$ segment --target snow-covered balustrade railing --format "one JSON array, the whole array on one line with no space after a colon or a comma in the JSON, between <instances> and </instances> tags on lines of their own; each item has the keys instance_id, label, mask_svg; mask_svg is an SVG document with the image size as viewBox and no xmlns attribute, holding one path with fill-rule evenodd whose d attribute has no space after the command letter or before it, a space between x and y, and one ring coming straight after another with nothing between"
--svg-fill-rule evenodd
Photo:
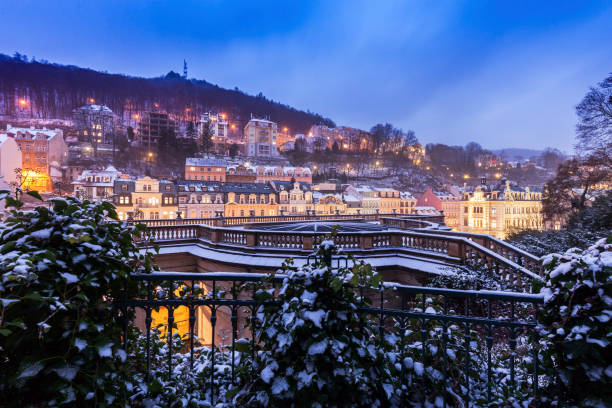
<instances>
[{"instance_id":1,"label":"snow-covered balustrade railing","mask_svg":"<svg viewBox=\"0 0 612 408\"><path fill-rule=\"evenodd\" d=\"M444 220L442 216L410 215L395 213L351 214L311 214L295 215L259 216L253 215L238 217L226 217L222 215L217 217L203 218L149 219L130 219L129 222L136 223L140 223L150 226L185 225L185 224L196 225L234 226L255 223L266 223L293 222L322 220L354 220L379 221L384 224L384 219L390 220L396 218L414 222L414 224L407 223L405 228L422 228L437 224L443 224Z\"/></svg>"},{"instance_id":2,"label":"snow-covered balustrade railing","mask_svg":"<svg viewBox=\"0 0 612 408\"><path fill-rule=\"evenodd\" d=\"M486 234L471 233L451 231L447 231L443 234L450 236L463 237L475 242L512 261L541 276L543 272L543 266L540 258L509 243ZM419 230L419 232L435 234L439 234L439 231L433 231L424 229L426 230Z\"/></svg>"},{"instance_id":3,"label":"snow-covered balustrade railing","mask_svg":"<svg viewBox=\"0 0 612 408\"><path fill-rule=\"evenodd\" d=\"M505 280L519 290L529 291L534 280L541 280L536 268L533 256L508 245L489 236L464 236L445 231L405 230L372 231L348 232L340 230L334 238L336 245L348 253L360 253L380 251L395 251L416 252L421 256L429 256L436 259L444 258L450 262L458 262L469 266L490 269L501 279ZM257 229L258 224L231 227L230 226L188 225L156 226L147 228L148 235L159 243L177 241L193 240L216 246L223 245L243 247L248 250L257 249L274 251L282 250L290 254L302 255L314 249L325 238L326 234L300 231L273 231L265 229Z\"/></svg>"},{"instance_id":4,"label":"snow-covered balustrade railing","mask_svg":"<svg viewBox=\"0 0 612 408\"><path fill-rule=\"evenodd\" d=\"M524 398L537 396L538 386L547 374L538 371L538 338L535 330L538 308L544 301L543 296L512 292L472 291L422 287L387 283L374 287L353 287L363 300L365 295L372 299L372 304L362 302L357 308L381 339L391 344L401 342L400 353L414 348L421 357L420 361L410 361L417 375L431 375L439 380L454 382L460 381L460 386L469 391L462 397L466 406L472 406L470 388L479 389L481 399L492 401L491 387L504 386L510 393L519 392ZM234 383L238 361L253 361L257 345L248 322L264 303L255 298L252 284L263 282L273 297L265 303L277 302L278 291L287 275L277 274L272 276L252 273L203 273L158 272L134 275L130 279L143 286L145 295L140 298L126 298L116 305L125 313L127 308L136 310L136 323L147 338L143 359L135 364L146 369L146 381L151 381L152 337L157 334L151 328L160 325L167 345L167 375L172 376L177 352L188 354L192 370L194 361L194 344L198 342L208 348L211 367L220 364L228 370ZM218 370L213 369L203 385L209 391L211 401L218 399L215 377ZM179 351L173 343L173 335L177 330L185 341ZM123 343L127 350L127 325ZM400 355L395 357L404 362L407 357ZM410 383L409 377L399 381ZM317 317L309 311L310 318Z\"/></svg>"}]
</instances>

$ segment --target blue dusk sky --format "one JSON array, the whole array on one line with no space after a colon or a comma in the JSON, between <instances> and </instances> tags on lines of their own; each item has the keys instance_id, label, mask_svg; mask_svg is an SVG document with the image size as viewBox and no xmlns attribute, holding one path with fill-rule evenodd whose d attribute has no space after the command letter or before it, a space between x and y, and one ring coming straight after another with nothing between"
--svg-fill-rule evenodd
<instances>
[{"instance_id":1,"label":"blue dusk sky","mask_svg":"<svg viewBox=\"0 0 612 408\"><path fill-rule=\"evenodd\" d=\"M12 55L15 51L41 59L111 72L150 77L164 74L171 70L181 72L184 57L188 63L189 75L229 88L237 87L251 94L261 93L277 101L328 116L338 124L368 129L377 122L389 122L404 129L413 129L421 141L463 145L474 140L489 148L514 147L535 148L556 147L569 153L572 149L576 119L574 108L588 90L612 71L612 1L430 1L264 1L183 0L179 1L102 0L94 1L3 0L0 4L2 30L0 52Z\"/></svg>"}]
</instances>

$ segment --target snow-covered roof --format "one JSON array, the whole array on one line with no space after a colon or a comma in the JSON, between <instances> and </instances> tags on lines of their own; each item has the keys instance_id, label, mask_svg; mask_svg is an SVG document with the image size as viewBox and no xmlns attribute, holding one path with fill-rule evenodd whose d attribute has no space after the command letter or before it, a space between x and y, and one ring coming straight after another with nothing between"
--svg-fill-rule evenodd
<instances>
[{"instance_id":1,"label":"snow-covered roof","mask_svg":"<svg viewBox=\"0 0 612 408\"><path fill-rule=\"evenodd\" d=\"M77 180L72 182L73 185L85 185L99 187L111 187L114 185L114 181L120 176L120 172L112 166L108 166L105 170L83 170L80 176ZM99 180L95 181L97 177ZM88 181L89 178L92 181Z\"/></svg>"},{"instance_id":2,"label":"snow-covered roof","mask_svg":"<svg viewBox=\"0 0 612 408\"><path fill-rule=\"evenodd\" d=\"M2 146L7 139L8 141L9 136L6 134L4 134L0 133L0 146Z\"/></svg>"},{"instance_id":3,"label":"snow-covered roof","mask_svg":"<svg viewBox=\"0 0 612 408\"><path fill-rule=\"evenodd\" d=\"M250 119L247 125L254 121L259 122L267 123L276 125L276 122L271 121L267 119L260 118L256 118L254 117Z\"/></svg>"},{"instance_id":4,"label":"snow-covered roof","mask_svg":"<svg viewBox=\"0 0 612 408\"><path fill-rule=\"evenodd\" d=\"M186 166L205 166L226 167L227 165L227 161L223 159L211 158L186 158Z\"/></svg>"},{"instance_id":5,"label":"snow-covered roof","mask_svg":"<svg viewBox=\"0 0 612 408\"><path fill-rule=\"evenodd\" d=\"M15 127L9 124L8 123L5 133L14 135L16 139L17 138L28 138L33 139L37 136L44 136L48 141L57 135L63 135L63 132L59 129L48 129L45 127L41 128L37 128L33 126L29 127Z\"/></svg>"},{"instance_id":6,"label":"snow-covered roof","mask_svg":"<svg viewBox=\"0 0 612 408\"><path fill-rule=\"evenodd\" d=\"M400 198L403 200L416 200L416 198L409 192L400 192Z\"/></svg>"},{"instance_id":7,"label":"snow-covered roof","mask_svg":"<svg viewBox=\"0 0 612 408\"><path fill-rule=\"evenodd\" d=\"M347 202L361 202L361 199L351 194L344 194L344 201Z\"/></svg>"},{"instance_id":8,"label":"snow-covered roof","mask_svg":"<svg viewBox=\"0 0 612 408\"><path fill-rule=\"evenodd\" d=\"M104 105L93 104L89 104L80 107L75 110L77 110L88 111L98 113L108 113L113 114L112 110L108 107Z\"/></svg>"}]
</instances>

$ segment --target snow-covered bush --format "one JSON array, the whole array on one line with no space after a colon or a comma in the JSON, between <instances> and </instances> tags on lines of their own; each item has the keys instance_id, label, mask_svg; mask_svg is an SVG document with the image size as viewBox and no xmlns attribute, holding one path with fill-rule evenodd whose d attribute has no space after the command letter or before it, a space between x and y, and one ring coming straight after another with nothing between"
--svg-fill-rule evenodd
<instances>
[{"instance_id":1,"label":"snow-covered bush","mask_svg":"<svg viewBox=\"0 0 612 408\"><path fill-rule=\"evenodd\" d=\"M515 246L536 256L541 257L553 253L561 253L573 247L585 248L596 242L602 236L600 231L592 231L580 229L564 229L562 230L551 230L545 231L527 230L514 233L508 236L505 240Z\"/></svg>"},{"instance_id":2,"label":"snow-covered bush","mask_svg":"<svg viewBox=\"0 0 612 408\"><path fill-rule=\"evenodd\" d=\"M149 408L232 406L233 393L227 392L236 387L238 383L232 383L231 372L231 353L216 351L214 361L214 369L211 349L202 345L195 339L192 369L187 335L182 337L177 333L173 334L173 349L179 351L172 354L172 372L168 377L168 369L169 365L167 335L156 327L151 329L150 338L150 382L146 382L146 337L142 333L131 346L129 356L134 379L134 387L130 390L129 401L132 406L145 406ZM234 353L234 362L238 367L243 355L239 351Z\"/></svg>"},{"instance_id":3,"label":"snow-covered bush","mask_svg":"<svg viewBox=\"0 0 612 408\"><path fill-rule=\"evenodd\" d=\"M425 286L432 287L466 290L496 290L511 291L514 289L512 284L498 276L494 270L478 265L474 266L468 266L461 268L455 267L446 269L448 273L438 275L429 280Z\"/></svg>"},{"instance_id":4,"label":"snow-covered bush","mask_svg":"<svg viewBox=\"0 0 612 408\"><path fill-rule=\"evenodd\" d=\"M140 254L132 239L140 234L140 228L128 226L118 221L114 207L109 203L89 203L70 198L55 198L51 208L41 206L29 211L22 211L20 202L8 196L8 192L0 192L12 212L0 226L0 376L0 402L6 406L118 406L129 388L132 376L127 373L126 354L121 346L123 319L117 319L117 311L112 302L122 293L123 284L129 273L136 270L145 271L150 268L150 256ZM131 293L137 289L130 284Z\"/></svg>"},{"instance_id":5,"label":"snow-covered bush","mask_svg":"<svg viewBox=\"0 0 612 408\"><path fill-rule=\"evenodd\" d=\"M569 250L562 255L553 254L546 257L544 263L548 273L546 286L541 291L545 298L545 303L542 309L538 331L542 338L541 342L544 349L543 361L549 372L557 374L556 382L550 385L550 393L557 396L560 390L570 405L584 407L588 406L601 407L612 405L612 239L600 239L596 244L583 251L576 249Z\"/></svg>"},{"instance_id":6,"label":"snow-covered bush","mask_svg":"<svg viewBox=\"0 0 612 408\"><path fill-rule=\"evenodd\" d=\"M287 274L275 298L278 302L261 306L251 323L258 346L254 363L255 378L247 379L245 387L241 392L241 403L250 406L294 406L333 407L344 406L365 407L388 406L395 393L393 379L386 363L385 347L363 314L356 311L359 306L368 304L367 299L361 299L355 289L357 284L378 285L378 278L369 265L358 264L353 268L333 269L329 267L330 255L337 250L332 241L325 241L320 244L318 256L322 261L299 269L286 264L283 272ZM258 300L265 302L273 299L275 290L261 287L256 294Z\"/></svg>"}]
</instances>

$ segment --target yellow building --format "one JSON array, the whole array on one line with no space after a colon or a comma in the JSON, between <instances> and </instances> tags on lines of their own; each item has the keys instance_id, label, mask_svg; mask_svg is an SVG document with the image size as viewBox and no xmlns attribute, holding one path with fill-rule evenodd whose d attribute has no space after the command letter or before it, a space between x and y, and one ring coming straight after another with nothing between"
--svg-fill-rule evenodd
<instances>
[{"instance_id":1,"label":"yellow building","mask_svg":"<svg viewBox=\"0 0 612 408\"><path fill-rule=\"evenodd\" d=\"M341 196L336 194L323 194L317 193L319 199L316 199L315 210L317 215L326 215L347 214L347 204L343 200Z\"/></svg>"},{"instance_id":2,"label":"yellow building","mask_svg":"<svg viewBox=\"0 0 612 408\"><path fill-rule=\"evenodd\" d=\"M491 189L486 185L482 185L476 188L473 193L465 193L460 203L460 219L458 230L464 232L489 234L497 238L503 239L511 233L529 229L542 230L542 193L538 191L532 191L528 188L511 188L507 181L504 189Z\"/></svg>"},{"instance_id":3,"label":"yellow building","mask_svg":"<svg viewBox=\"0 0 612 408\"><path fill-rule=\"evenodd\" d=\"M178 209L178 202L175 183L163 180L158 180L147 176L133 180L120 179L115 181L114 190L114 200L120 219L127 219L131 215L137 219L172 219L176 218Z\"/></svg>"},{"instance_id":4,"label":"yellow building","mask_svg":"<svg viewBox=\"0 0 612 408\"><path fill-rule=\"evenodd\" d=\"M223 183L222 188L225 198L224 212L225 217L264 216L275 216L279 214L278 209L278 202L275 191L270 184L256 183L249 184L245 183Z\"/></svg>"},{"instance_id":5,"label":"yellow building","mask_svg":"<svg viewBox=\"0 0 612 408\"><path fill-rule=\"evenodd\" d=\"M395 213L400 214L402 207L402 200L400 192L396 190L389 188L375 188L376 194L379 199L379 212L382 214L391 214Z\"/></svg>"},{"instance_id":6,"label":"yellow building","mask_svg":"<svg viewBox=\"0 0 612 408\"><path fill-rule=\"evenodd\" d=\"M399 214L412 214L415 210L417 201L415 197L411 193L407 192L400 192L400 209Z\"/></svg>"},{"instance_id":7,"label":"yellow building","mask_svg":"<svg viewBox=\"0 0 612 408\"><path fill-rule=\"evenodd\" d=\"M278 193L279 214L288 215L306 215L313 212L315 210L315 206L312 192L308 183L293 182L273 181L271 183Z\"/></svg>"}]
</instances>

